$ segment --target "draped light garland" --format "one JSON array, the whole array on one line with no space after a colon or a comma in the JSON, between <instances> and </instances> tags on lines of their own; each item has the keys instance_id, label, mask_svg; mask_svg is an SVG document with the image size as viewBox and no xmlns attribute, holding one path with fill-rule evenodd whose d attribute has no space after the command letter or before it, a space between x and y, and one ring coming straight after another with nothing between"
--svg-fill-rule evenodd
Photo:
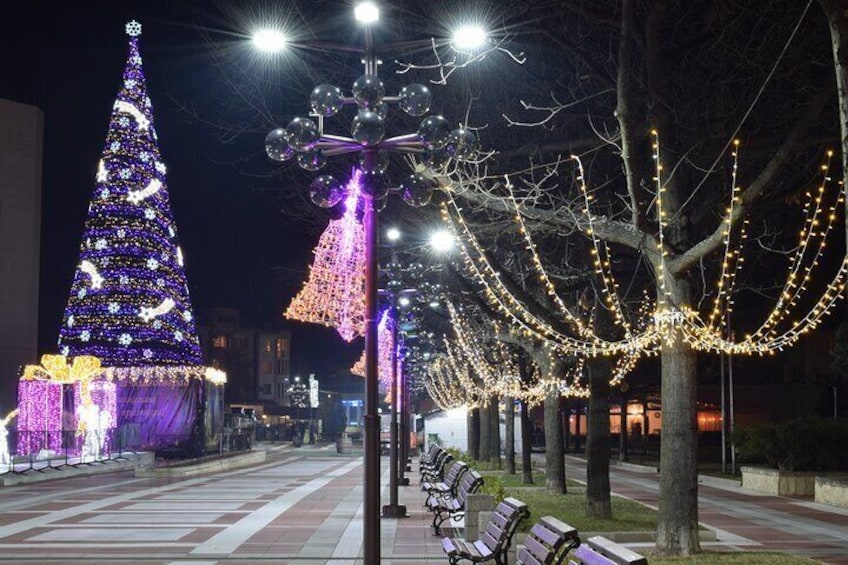
<instances>
[{"instance_id":1,"label":"draped light garland","mask_svg":"<svg viewBox=\"0 0 848 565\"><path fill-rule=\"evenodd\" d=\"M364 231L356 216L356 209L362 185L362 172L357 169L353 173L346 189L345 210L342 218L331 221L321 236L314 252L314 260L309 270L308 278L285 312L286 318L335 328L345 341L350 342L358 336L364 335L365 243Z\"/></svg>"},{"instance_id":2,"label":"draped light garland","mask_svg":"<svg viewBox=\"0 0 848 565\"><path fill-rule=\"evenodd\" d=\"M697 350L745 354L770 354L794 344L800 337L818 326L843 294L848 273L848 261L845 257L820 297L808 312L789 327L779 332L778 325L789 317L808 288L815 268L819 266L828 235L835 224L844 197L841 193L829 207L825 203L829 173L829 160L822 168L824 178L817 194L808 195L805 211L806 218L781 296L759 329L737 341L726 336L729 313L732 309L734 284L744 261L741 252L747 236L747 219L741 218L736 246L732 245L732 229L742 195L736 181L738 166L738 142L734 142L731 202L724 218L724 256L717 286L717 296L706 322L695 309L673 305L667 283L667 258L669 253L664 240L668 222L663 203L665 188L658 132L654 131L653 156L655 161L656 205L659 228L656 243L659 255L657 271L658 301L649 323L635 331L624 314L618 294L618 285L612 275L609 246L596 236L594 223L597 219L590 210L591 195L586 187L582 165L576 156L578 182L584 202L585 232L593 242L592 259L595 272L603 281L604 302L625 334L622 340L604 340L569 310L558 296L542 264L509 184L510 199L516 210L515 217L542 284L558 309L575 331L573 335L566 335L529 310L505 285L464 218L462 210L451 193L442 208L442 217L455 233L467 269L483 288L483 296L491 307L504 316L525 336L542 340L561 353L585 356L624 354L618 365L623 371L631 366L642 353L654 353L678 330L690 346Z\"/></svg>"}]
</instances>

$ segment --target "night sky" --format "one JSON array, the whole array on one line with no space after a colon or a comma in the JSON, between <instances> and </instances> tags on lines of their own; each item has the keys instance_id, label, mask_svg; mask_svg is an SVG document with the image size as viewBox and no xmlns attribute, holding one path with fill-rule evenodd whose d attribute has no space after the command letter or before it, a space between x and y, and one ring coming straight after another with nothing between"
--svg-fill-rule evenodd
<instances>
[{"instance_id":1,"label":"night sky","mask_svg":"<svg viewBox=\"0 0 848 565\"><path fill-rule=\"evenodd\" d=\"M284 183L262 151L264 135L275 124L228 139L228 132L210 124L238 124L242 113L227 114L227 108L210 102L227 97L227 80L214 64L213 42L225 42L229 49L249 49L243 26L261 10L249 6L241 12L212 3L192 1L133 2L17 2L5 8L0 24L0 97L37 106L44 112L44 130L39 353L55 352L59 326L78 257L78 247L111 109L120 84L126 53L125 21L135 18L143 24L141 50L162 154L167 165L171 204L184 254L193 306L199 315L209 306L230 306L240 308L244 324L294 329L294 370L319 373L349 366L361 353L361 340L348 346L331 330L283 321L282 311L305 277L312 250L328 214L302 205L311 174L294 170ZM308 89L294 103L306 110Z\"/></svg>"}]
</instances>

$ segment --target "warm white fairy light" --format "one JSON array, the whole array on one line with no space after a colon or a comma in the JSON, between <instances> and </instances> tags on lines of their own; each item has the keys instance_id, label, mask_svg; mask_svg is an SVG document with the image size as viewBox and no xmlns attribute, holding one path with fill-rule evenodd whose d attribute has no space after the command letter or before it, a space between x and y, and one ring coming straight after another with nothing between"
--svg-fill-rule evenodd
<instances>
[{"instance_id":1,"label":"warm white fairy light","mask_svg":"<svg viewBox=\"0 0 848 565\"><path fill-rule=\"evenodd\" d=\"M631 337L631 328L621 304L618 293L618 286L611 270L610 252L607 243L597 237L594 224L594 218L591 208L592 197L588 190L585 178L585 173L581 159L573 154L570 158L575 161L578 169L577 182L584 201L584 212L587 223L586 232L592 242L592 260L595 273L603 282L602 288L605 306L610 310L615 324L624 329L626 337Z\"/></svg>"},{"instance_id":2,"label":"warm white fairy light","mask_svg":"<svg viewBox=\"0 0 848 565\"><path fill-rule=\"evenodd\" d=\"M543 287L575 333L568 336L531 311L514 296L488 260L485 251L463 218L462 210L449 193L447 198L453 214L444 205L441 216L455 231L467 270L482 286L482 295L492 308L507 319L522 336L540 340L562 355L590 356L601 355L621 355L614 371L614 383L633 367L642 354L658 354L665 342L681 335L693 349L704 351L721 351L736 354L770 354L790 346L802 336L817 327L843 295L848 275L848 260L844 259L840 267L814 305L804 315L781 330L808 290L825 248L828 235L836 224L839 210L846 200L841 194L830 207L825 204L830 163L823 166L824 179L817 194L812 194L805 208L806 218L783 290L776 304L759 329L741 339L731 337L727 328L729 316L734 307L734 287L744 261L742 251L748 236L748 219L743 216L741 190L737 183L739 142L734 142L731 199L724 218L723 243L724 255L710 312L702 319L701 314L688 306L676 306L670 302L665 235L668 225L664 204L665 190L658 132L653 131L652 157L655 161L656 211L659 228L656 243L659 254L657 270L658 301L653 311L643 310L638 317L648 322L634 326L625 318L616 282L610 270L611 259L608 244L595 235L589 194L578 158L578 180L584 199L585 232L593 241L593 264L596 274L603 280L604 302L626 333L624 340L609 341L597 336L591 328L565 307L542 264L514 196L509 194L516 212L515 218ZM516 390L514 382L503 382L503 389Z\"/></svg>"}]
</instances>

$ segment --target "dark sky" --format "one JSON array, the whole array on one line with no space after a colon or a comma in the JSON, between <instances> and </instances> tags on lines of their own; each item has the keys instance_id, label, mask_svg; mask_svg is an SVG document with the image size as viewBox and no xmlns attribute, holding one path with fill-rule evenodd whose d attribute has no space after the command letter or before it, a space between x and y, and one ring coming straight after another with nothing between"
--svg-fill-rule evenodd
<instances>
[{"instance_id":1,"label":"dark sky","mask_svg":"<svg viewBox=\"0 0 848 565\"><path fill-rule=\"evenodd\" d=\"M348 346L330 330L284 322L281 312L305 276L312 248L328 214L295 205L295 217L281 213L300 183L305 193L311 174L293 173L290 182L281 183L261 147L266 130L246 133L224 144L221 130L203 122L236 123L242 116L209 102L228 97L226 81L217 67L208 39L227 42L231 49L247 49L247 40L234 35L247 20L234 17L239 12L208 1L144 1L50 2L15 2L5 6L0 21L0 97L38 106L45 113L44 132L40 330L40 352L54 352L58 329L77 260L79 240L111 109L119 87L126 54L125 22L134 18L144 25L141 50L162 153L167 167L171 203L184 253L193 305L200 315L205 307L217 305L239 307L247 323L294 329L295 362L301 369L320 372L346 365L359 357L361 342ZM246 16L279 7L258 9L244 2ZM287 199L278 189L283 183L291 190ZM308 90L297 103L306 108Z\"/></svg>"}]
</instances>

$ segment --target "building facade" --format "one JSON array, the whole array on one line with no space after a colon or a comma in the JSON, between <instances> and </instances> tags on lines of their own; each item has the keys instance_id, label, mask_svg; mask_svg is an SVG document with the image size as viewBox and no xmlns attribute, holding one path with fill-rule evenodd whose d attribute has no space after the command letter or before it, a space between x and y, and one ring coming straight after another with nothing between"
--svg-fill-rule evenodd
<instances>
[{"instance_id":1,"label":"building facade","mask_svg":"<svg viewBox=\"0 0 848 565\"><path fill-rule=\"evenodd\" d=\"M7 100L0 100L0 205L0 329L0 419L15 406L15 389L19 366L37 362L37 348L42 173L43 113L36 107Z\"/></svg>"},{"instance_id":2,"label":"building facade","mask_svg":"<svg viewBox=\"0 0 848 565\"><path fill-rule=\"evenodd\" d=\"M288 402L287 392L291 378L291 332L286 330L261 330L241 326L239 309L214 306L202 314L198 328L202 348L209 363L227 372L226 402L230 404L271 402L286 406Z\"/></svg>"}]
</instances>

